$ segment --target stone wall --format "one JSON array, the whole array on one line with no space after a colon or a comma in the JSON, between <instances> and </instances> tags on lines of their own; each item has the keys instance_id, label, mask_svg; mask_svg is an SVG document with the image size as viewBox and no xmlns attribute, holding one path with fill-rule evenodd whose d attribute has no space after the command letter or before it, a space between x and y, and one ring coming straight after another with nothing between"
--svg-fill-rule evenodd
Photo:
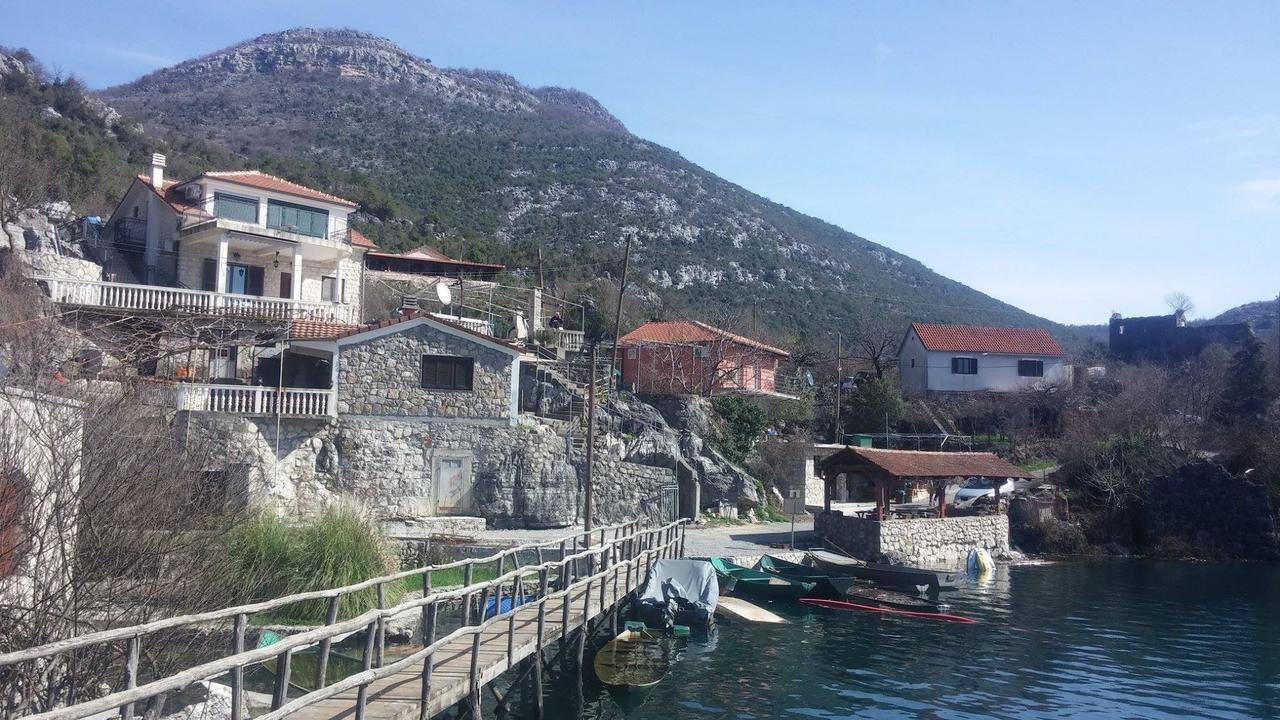
<instances>
[{"instance_id":1,"label":"stone wall","mask_svg":"<svg viewBox=\"0 0 1280 720\"><path fill-rule=\"evenodd\" d=\"M340 348L339 361L338 410L341 415L401 416L502 421L514 421L511 410L512 388L512 356L482 343L454 335L427 324ZM421 359L423 355L443 355L475 358L472 392L429 390L421 387Z\"/></svg>"},{"instance_id":2,"label":"stone wall","mask_svg":"<svg viewBox=\"0 0 1280 720\"><path fill-rule=\"evenodd\" d=\"M1008 517L1004 515L958 517L938 519L893 520L882 522L843 515L838 512L820 513L815 516L815 531L820 538L829 540L839 548L863 559L875 560L885 556L896 557L909 564L940 569L955 569L963 566L971 549L982 548L997 556L1007 554L1009 549L1009 534Z\"/></svg>"},{"instance_id":3,"label":"stone wall","mask_svg":"<svg viewBox=\"0 0 1280 720\"><path fill-rule=\"evenodd\" d=\"M672 469L628 462L613 453L605 452L595 457L593 473L593 516L596 523L610 523L626 521L641 516L655 522L668 522L673 520L677 476Z\"/></svg>"}]
</instances>

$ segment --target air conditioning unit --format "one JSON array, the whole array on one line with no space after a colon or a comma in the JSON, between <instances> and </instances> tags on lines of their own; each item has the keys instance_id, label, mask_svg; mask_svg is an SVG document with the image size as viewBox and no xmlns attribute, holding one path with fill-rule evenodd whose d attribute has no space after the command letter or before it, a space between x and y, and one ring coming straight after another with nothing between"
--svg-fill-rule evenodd
<instances>
[{"instance_id":1,"label":"air conditioning unit","mask_svg":"<svg viewBox=\"0 0 1280 720\"><path fill-rule=\"evenodd\" d=\"M203 186L196 184L192 184L183 187L182 192L187 200L192 201L201 199L203 195Z\"/></svg>"}]
</instances>

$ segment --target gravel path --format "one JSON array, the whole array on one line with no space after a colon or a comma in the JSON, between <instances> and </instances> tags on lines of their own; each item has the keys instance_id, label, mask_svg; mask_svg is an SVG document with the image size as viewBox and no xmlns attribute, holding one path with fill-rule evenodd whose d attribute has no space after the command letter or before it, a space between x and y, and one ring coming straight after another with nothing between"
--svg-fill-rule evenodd
<instances>
[{"instance_id":1,"label":"gravel path","mask_svg":"<svg viewBox=\"0 0 1280 720\"><path fill-rule=\"evenodd\" d=\"M790 522L711 527L701 526L692 526L687 530L685 555L692 558L715 556L741 556L761 554L776 549L775 545L785 547L790 541ZM576 527L540 530L488 530L474 535L478 541L504 545L512 545L532 542L557 540L581 529ZM795 527L797 548L813 547L813 522L810 517L798 518Z\"/></svg>"}]
</instances>

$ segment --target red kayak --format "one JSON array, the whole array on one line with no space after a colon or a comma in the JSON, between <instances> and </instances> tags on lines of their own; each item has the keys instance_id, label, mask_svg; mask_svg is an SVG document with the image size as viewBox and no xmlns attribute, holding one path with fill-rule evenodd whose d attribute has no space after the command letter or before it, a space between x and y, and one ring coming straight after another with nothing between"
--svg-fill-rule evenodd
<instances>
[{"instance_id":1,"label":"red kayak","mask_svg":"<svg viewBox=\"0 0 1280 720\"><path fill-rule=\"evenodd\" d=\"M857 610L892 615L915 617L966 624L977 624L977 620L962 616L940 613L894 609L861 604L844 601L813 598L802 598L798 601L805 604L831 609L844 610Z\"/></svg>"}]
</instances>

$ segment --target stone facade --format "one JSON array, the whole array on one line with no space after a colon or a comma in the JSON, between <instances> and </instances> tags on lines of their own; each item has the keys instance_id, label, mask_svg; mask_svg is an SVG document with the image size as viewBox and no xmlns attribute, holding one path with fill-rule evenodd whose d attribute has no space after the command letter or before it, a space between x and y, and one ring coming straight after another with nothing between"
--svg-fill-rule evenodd
<instances>
[{"instance_id":1,"label":"stone facade","mask_svg":"<svg viewBox=\"0 0 1280 720\"><path fill-rule=\"evenodd\" d=\"M514 387L513 356L483 343L443 331L429 324L423 323L415 327L340 347L338 370L338 411L340 415L361 415L387 417L404 416L493 421L510 424L514 422L513 397L518 388ZM420 385L421 360L424 355L474 357L473 391L424 390Z\"/></svg>"},{"instance_id":2,"label":"stone facade","mask_svg":"<svg viewBox=\"0 0 1280 720\"><path fill-rule=\"evenodd\" d=\"M595 457L593 472L593 517L598 524L620 522L643 516L656 523L673 521L676 508L678 487L674 470L629 462L614 453L605 452Z\"/></svg>"},{"instance_id":3,"label":"stone facade","mask_svg":"<svg viewBox=\"0 0 1280 720\"><path fill-rule=\"evenodd\" d=\"M1006 515L956 517L937 519L893 520L882 522L843 515L840 511L815 515L815 532L821 538L829 540L839 548L863 559L876 559L886 556L899 558L912 565L942 569L955 569L963 566L971 549L984 548L995 556L1006 555L1009 550L1009 523Z\"/></svg>"}]
</instances>

